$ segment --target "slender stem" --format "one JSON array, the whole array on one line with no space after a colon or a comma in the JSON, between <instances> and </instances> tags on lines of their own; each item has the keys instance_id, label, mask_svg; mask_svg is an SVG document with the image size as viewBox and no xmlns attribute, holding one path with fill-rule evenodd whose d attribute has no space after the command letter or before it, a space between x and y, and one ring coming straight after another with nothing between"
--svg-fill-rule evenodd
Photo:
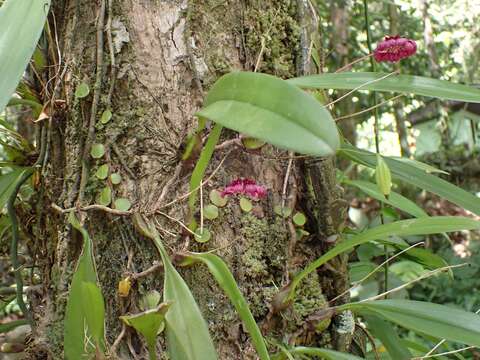
<instances>
[{"instance_id":1,"label":"slender stem","mask_svg":"<svg viewBox=\"0 0 480 360\"><path fill-rule=\"evenodd\" d=\"M374 119L375 119L374 126L374 133L376 153L379 154L380 152L379 125L379 116L377 104L377 93L373 91ZM364 14L365 26L367 38L367 42L369 53L372 54L372 49L370 29L369 22L368 9L368 5L367 0L363 0L364 10ZM384 245L384 283L385 299L387 298L388 286L388 273L389 269L388 256L388 249L387 245ZM380 216L381 224L384 224L383 211L384 204L380 201ZM374 58L370 57L371 70L376 73L376 66Z\"/></svg>"}]
</instances>

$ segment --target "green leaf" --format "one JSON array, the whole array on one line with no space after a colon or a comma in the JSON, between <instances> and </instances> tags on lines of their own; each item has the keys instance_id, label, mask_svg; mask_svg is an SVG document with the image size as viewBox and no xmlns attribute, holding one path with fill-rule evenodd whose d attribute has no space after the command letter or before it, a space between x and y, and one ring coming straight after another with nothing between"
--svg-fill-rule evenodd
<instances>
[{"instance_id":1,"label":"green leaf","mask_svg":"<svg viewBox=\"0 0 480 360\"><path fill-rule=\"evenodd\" d=\"M480 346L480 315L473 313L442 305L426 302L407 300L376 300L343 305L338 308L339 311L346 310L373 315L383 318L411 330L438 338L442 338L474 346Z\"/></svg>"},{"instance_id":2,"label":"green leaf","mask_svg":"<svg viewBox=\"0 0 480 360\"><path fill-rule=\"evenodd\" d=\"M5 323L1 323L0 326L0 334L9 332L20 326L29 324L28 320L24 319L19 319L21 320L16 320Z\"/></svg>"},{"instance_id":3,"label":"green leaf","mask_svg":"<svg viewBox=\"0 0 480 360\"><path fill-rule=\"evenodd\" d=\"M245 328L249 333L258 355L261 360L266 360L270 359L268 353L262 334L255 321L250 311L248 304L239 289L233 276L227 266L220 257L209 253L192 253L187 256L194 260L200 261L207 265L209 270L225 293L229 298L236 310L243 323Z\"/></svg>"},{"instance_id":4,"label":"green leaf","mask_svg":"<svg viewBox=\"0 0 480 360\"><path fill-rule=\"evenodd\" d=\"M132 327L145 338L149 351L150 359L157 359L155 346L157 336L165 324L165 315L170 307L170 303L163 303L154 309L148 310L138 314L121 316L119 318L127 324L127 325Z\"/></svg>"},{"instance_id":5,"label":"green leaf","mask_svg":"<svg viewBox=\"0 0 480 360\"><path fill-rule=\"evenodd\" d=\"M448 182L408 164L388 157L384 157L392 173L393 177L436 194L480 216L480 199L474 195ZM376 166L376 154L363 150L358 149L348 144L343 144L338 154L360 164L373 168Z\"/></svg>"},{"instance_id":6,"label":"green leaf","mask_svg":"<svg viewBox=\"0 0 480 360\"><path fill-rule=\"evenodd\" d=\"M288 80L289 83L303 88L318 89L354 89L359 87L363 90L409 93L436 98L476 103L480 103L480 90L473 87L441 80L426 77L407 75L392 75L384 79L375 81L388 75L384 73L362 72L342 72L340 73L328 73L295 78Z\"/></svg>"},{"instance_id":7,"label":"green leaf","mask_svg":"<svg viewBox=\"0 0 480 360\"><path fill-rule=\"evenodd\" d=\"M304 214L300 212L297 212L293 217L292 219L296 226L301 226L305 225L306 221L306 218Z\"/></svg>"},{"instance_id":8,"label":"green leaf","mask_svg":"<svg viewBox=\"0 0 480 360\"><path fill-rule=\"evenodd\" d=\"M166 316L166 324L167 340L169 355L172 360L197 360L200 353L203 360L217 360L217 355L209 334L207 325L186 283L178 273L172 264L156 230L153 225L147 225L139 215L135 215L134 220L138 227L142 229L144 235L151 238L159 251L164 267L164 302L171 302L171 306Z\"/></svg>"},{"instance_id":9,"label":"green leaf","mask_svg":"<svg viewBox=\"0 0 480 360\"><path fill-rule=\"evenodd\" d=\"M425 217L429 215L421 208L413 202L407 198L397 193L392 191L387 200L385 197L379 190L375 184L366 181L356 180L343 180L343 183L356 187L365 193L369 196L377 200L399 209L412 216L417 217Z\"/></svg>"},{"instance_id":10,"label":"green leaf","mask_svg":"<svg viewBox=\"0 0 480 360\"><path fill-rule=\"evenodd\" d=\"M114 205L115 209L123 211L127 211L130 209L131 205L130 201L128 199L124 198L119 198L115 200Z\"/></svg>"},{"instance_id":11,"label":"green leaf","mask_svg":"<svg viewBox=\"0 0 480 360\"><path fill-rule=\"evenodd\" d=\"M228 200L228 198L226 197L222 197L220 192L219 191L214 189L210 192L209 197L212 203L218 207L223 207L227 204Z\"/></svg>"},{"instance_id":12,"label":"green leaf","mask_svg":"<svg viewBox=\"0 0 480 360\"><path fill-rule=\"evenodd\" d=\"M212 156L221 133L222 126L216 125L212 130L196 164L191 176L190 183L189 207L192 219L191 224L194 223L193 214L195 210L195 206L198 192L202 179L207 168L210 160Z\"/></svg>"},{"instance_id":13,"label":"green leaf","mask_svg":"<svg viewBox=\"0 0 480 360\"><path fill-rule=\"evenodd\" d=\"M83 310L88 328L89 333L91 334L95 344L99 345L102 342L104 334L105 309L104 304L104 300L100 288L93 282L82 282L82 294Z\"/></svg>"},{"instance_id":14,"label":"green leaf","mask_svg":"<svg viewBox=\"0 0 480 360\"><path fill-rule=\"evenodd\" d=\"M198 112L197 116L209 119L231 129L270 143L276 146L311 155L322 156L333 155L339 146L339 137L337 128L330 114L321 104L308 94L285 81L270 75L246 72L235 72L223 76L214 84L207 95L205 107Z\"/></svg>"},{"instance_id":15,"label":"green leaf","mask_svg":"<svg viewBox=\"0 0 480 360\"><path fill-rule=\"evenodd\" d=\"M108 164L102 164L97 170L95 174L95 176L99 179L103 180L107 178L108 176L109 167Z\"/></svg>"},{"instance_id":16,"label":"green leaf","mask_svg":"<svg viewBox=\"0 0 480 360\"><path fill-rule=\"evenodd\" d=\"M393 156L389 158L409 164L417 168L426 172L427 173L439 173L448 175L449 173L443 170L437 168L428 164L412 159L401 157Z\"/></svg>"},{"instance_id":17,"label":"green leaf","mask_svg":"<svg viewBox=\"0 0 480 360\"><path fill-rule=\"evenodd\" d=\"M403 345L399 337L394 329L391 324L376 316L369 315L364 317L366 318L368 325L368 330L376 337L381 341L387 350L390 355L392 359L410 359L413 357L408 348Z\"/></svg>"},{"instance_id":18,"label":"green leaf","mask_svg":"<svg viewBox=\"0 0 480 360\"><path fill-rule=\"evenodd\" d=\"M106 124L107 123L111 120L112 116L112 112L108 109L104 111L101 116L100 121L102 124Z\"/></svg>"},{"instance_id":19,"label":"green leaf","mask_svg":"<svg viewBox=\"0 0 480 360\"><path fill-rule=\"evenodd\" d=\"M161 299L161 294L156 290L152 290L148 292L140 299L140 305L139 303L140 308L144 311L149 310L156 308L159 304Z\"/></svg>"},{"instance_id":20,"label":"green leaf","mask_svg":"<svg viewBox=\"0 0 480 360\"><path fill-rule=\"evenodd\" d=\"M95 352L95 348L92 344L86 340L86 336L90 337L92 334L86 329L87 317L84 308L84 301L83 297L84 293L83 286L83 282L97 283L97 277L93 259L92 242L86 230L80 224L72 211L69 216L69 223L77 230L81 233L84 241L83 248L77 264L77 268L73 276L68 297L65 315L64 326L64 346L65 358L68 360L75 360L87 357ZM103 339L102 335L100 347L104 349Z\"/></svg>"},{"instance_id":21,"label":"green leaf","mask_svg":"<svg viewBox=\"0 0 480 360\"><path fill-rule=\"evenodd\" d=\"M38 41L43 29L50 6L50 0L41 1L35 0L6 0L0 8L0 113L2 113L5 107L16 88L35 50Z\"/></svg>"},{"instance_id":22,"label":"green leaf","mask_svg":"<svg viewBox=\"0 0 480 360\"><path fill-rule=\"evenodd\" d=\"M102 205L107 206L111 203L111 189L107 186L101 190L98 200L98 203Z\"/></svg>"},{"instance_id":23,"label":"green leaf","mask_svg":"<svg viewBox=\"0 0 480 360\"><path fill-rule=\"evenodd\" d=\"M4 207L9 199L22 176L26 171L32 171L31 169L19 168L14 170L4 175L0 175L0 212Z\"/></svg>"},{"instance_id":24,"label":"green leaf","mask_svg":"<svg viewBox=\"0 0 480 360\"><path fill-rule=\"evenodd\" d=\"M289 217L292 213L292 209L287 207L283 207L283 209L281 205L275 205L274 208L274 212L278 215L284 218L285 218Z\"/></svg>"},{"instance_id":25,"label":"green leaf","mask_svg":"<svg viewBox=\"0 0 480 360\"><path fill-rule=\"evenodd\" d=\"M241 139L243 146L244 144L245 148L253 150L258 149L265 145L266 143L267 142L251 137L244 137Z\"/></svg>"},{"instance_id":26,"label":"green leaf","mask_svg":"<svg viewBox=\"0 0 480 360\"><path fill-rule=\"evenodd\" d=\"M239 202L240 206L240 207L243 211L248 213L249 212L251 211L253 207L252 203L249 199L242 197Z\"/></svg>"},{"instance_id":27,"label":"green leaf","mask_svg":"<svg viewBox=\"0 0 480 360\"><path fill-rule=\"evenodd\" d=\"M320 348L308 347L299 346L291 349L289 351L294 354L300 354L312 356L317 356L323 359L328 360L361 360L362 358L356 356L351 354L339 352L333 350Z\"/></svg>"},{"instance_id":28,"label":"green leaf","mask_svg":"<svg viewBox=\"0 0 480 360\"><path fill-rule=\"evenodd\" d=\"M89 95L90 89L87 83L81 82L77 87L75 91L75 97L78 98L84 98Z\"/></svg>"},{"instance_id":29,"label":"green leaf","mask_svg":"<svg viewBox=\"0 0 480 360\"><path fill-rule=\"evenodd\" d=\"M110 181L111 181L113 185L118 185L122 180L122 178L120 174L118 173L112 173L110 177Z\"/></svg>"},{"instance_id":30,"label":"green leaf","mask_svg":"<svg viewBox=\"0 0 480 360\"><path fill-rule=\"evenodd\" d=\"M209 241L211 238L211 234L209 230L205 228L203 228L203 231L201 228L197 228L195 232L195 240L200 243L204 243Z\"/></svg>"},{"instance_id":31,"label":"green leaf","mask_svg":"<svg viewBox=\"0 0 480 360\"><path fill-rule=\"evenodd\" d=\"M210 205L205 206L203 210L204 217L207 219L212 220L217 218L219 214L218 207L212 204L208 204Z\"/></svg>"},{"instance_id":32,"label":"green leaf","mask_svg":"<svg viewBox=\"0 0 480 360\"><path fill-rule=\"evenodd\" d=\"M384 240L390 236L400 236L423 235L455 231L480 229L480 222L466 217L444 216L432 217L404 220L378 226L360 233L340 242L336 246L320 257L305 267L302 271L295 275L288 287L289 294L286 300L290 300L294 297L294 292L299 283L307 276L319 267L338 255L353 248L358 245L371 241L378 240Z\"/></svg>"},{"instance_id":33,"label":"green leaf","mask_svg":"<svg viewBox=\"0 0 480 360\"><path fill-rule=\"evenodd\" d=\"M103 157L103 156L105 153L105 148L103 144L93 144L90 151L91 156L96 159Z\"/></svg>"}]
</instances>

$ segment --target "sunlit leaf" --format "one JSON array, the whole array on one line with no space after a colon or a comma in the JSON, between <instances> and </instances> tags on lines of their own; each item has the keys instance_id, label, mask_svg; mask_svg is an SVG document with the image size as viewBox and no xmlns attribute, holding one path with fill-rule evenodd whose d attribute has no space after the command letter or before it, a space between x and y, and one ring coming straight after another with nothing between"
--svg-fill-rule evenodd
<instances>
[{"instance_id":1,"label":"sunlit leaf","mask_svg":"<svg viewBox=\"0 0 480 360\"><path fill-rule=\"evenodd\" d=\"M130 201L128 199L124 198L119 198L115 200L114 205L115 209L117 209L123 211L127 211L130 209L131 205Z\"/></svg>"},{"instance_id":2,"label":"sunlit leaf","mask_svg":"<svg viewBox=\"0 0 480 360\"><path fill-rule=\"evenodd\" d=\"M339 146L339 137L337 128L329 112L317 101L311 96L281 79L265 74L246 72L235 72L222 76L212 87L206 97L205 107L198 112L197 116L209 119L231 129L270 143L276 146L311 155L325 156L334 154Z\"/></svg>"},{"instance_id":3,"label":"sunlit leaf","mask_svg":"<svg viewBox=\"0 0 480 360\"><path fill-rule=\"evenodd\" d=\"M105 148L103 144L93 144L90 152L91 156L96 159L103 157L103 156L105 153Z\"/></svg>"},{"instance_id":4,"label":"sunlit leaf","mask_svg":"<svg viewBox=\"0 0 480 360\"><path fill-rule=\"evenodd\" d=\"M109 168L107 164L102 164L104 165L99 166L95 174L96 177L102 180L106 179L108 176L108 174Z\"/></svg>"},{"instance_id":5,"label":"sunlit leaf","mask_svg":"<svg viewBox=\"0 0 480 360\"><path fill-rule=\"evenodd\" d=\"M289 83L303 88L320 89L354 89L362 86L361 89L368 90L392 92L409 93L436 98L478 103L480 102L480 90L473 87L442 80L439 80L427 77L407 75L395 75L389 76L381 80L377 80L384 77L388 74L383 73L361 72L342 72L338 73L326 73L295 78L288 80Z\"/></svg>"},{"instance_id":6,"label":"sunlit leaf","mask_svg":"<svg viewBox=\"0 0 480 360\"><path fill-rule=\"evenodd\" d=\"M43 29L50 6L50 0L41 1L35 0L7 0L0 6L0 110L0 114L3 110L14 92L31 58Z\"/></svg>"},{"instance_id":7,"label":"sunlit leaf","mask_svg":"<svg viewBox=\"0 0 480 360\"><path fill-rule=\"evenodd\" d=\"M111 203L111 191L110 187L106 186L101 191L99 195L98 202L98 203L102 205L107 206Z\"/></svg>"},{"instance_id":8,"label":"sunlit leaf","mask_svg":"<svg viewBox=\"0 0 480 360\"><path fill-rule=\"evenodd\" d=\"M219 191L214 189L210 192L209 197L212 203L218 207L223 207L227 204L228 200L228 198L226 197L222 197L220 192Z\"/></svg>"},{"instance_id":9,"label":"sunlit leaf","mask_svg":"<svg viewBox=\"0 0 480 360\"><path fill-rule=\"evenodd\" d=\"M347 310L377 316L397 324L408 329L424 334L439 338L458 342L474 346L480 346L480 315L473 313L442 305L426 302L407 300L377 300L347 304L339 307L338 311Z\"/></svg>"},{"instance_id":10,"label":"sunlit leaf","mask_svg":"<svg viewBox=\"0 0 480 360\"><path fill-rule=\"evenodd\" d=\"M217 218L219 214L218 207L212 204L208 204L210 205L205 206L203 210L204 216L207 219L212 220Z\"/></svg>"},{"instance_id":11,"label":"sunlit leaf","mask_svg":"<svg viewBox=\"0 0 480 360\"><path fill-rule=\"evenodd\" d=\"M292 219L296 226L301 226L305 225L306 221L306 218L304 214L300 212L297 212L293 217Z\"/></svg>"},{"instance_id":12,"label":"sunlit leaf","mask_svg":"<svg viewBox=\"0 0 480 360\"><path fill-rule=\"evenodd\" d=\"M82 282L82 294L83 310L89 333L91 334L95 344L99 345L103 342L104 330L105 311L104 300L100 288L93 282Z\"/></svg>"},{"instance_id":13,"label":"sunlit leaf","mask_svg":"<svg viewBox=\"0 0 480 360\"><path fill-rule=\"evenodd\" d=\"M119 185L122 180L122 178L120 174L118 173L114 173L110 175L110 181L111 181L113 185Z\"/></svg>"},{"instance_id":14,"label":"sunlit leaf","mask_svg":"<svg viewBox=\"0 0 480 360\"><path fill-rule=\"evenodd\" d=\"M203 243L208 242L211 238L211 234L209 230L204 227L203 229L199 228L198 227L195 231L195 235L194 237L197 242Z\"/></svg>"},{"instance_id":15,"label":"sunlit leaf","mask_svg":"<svg viewBox=\"0 0 480 360\"><path fill-rule=\"evenodd\" d=\"M112 116L112 112L108 109L104 111L101 116L100 121L102 124L106 124L107 123L111 120Z\"/></svg>"},{"instance_id":16,"label":"sunlit leaf","mask_svg":"<svg viewBox=\"0 0 480 360\"><path fill-rule=\"evenodd\" d=\"M253 206L252 202L249 199L242 197L239 202L240 208L245 212L249 212L252 210Z\"/></svg>"},{"instance_id":17,"label":"sunlit leaf","mask_svg":"<svg viewBox=\"0 0 480 360\"><path fill-rule=\"evenodd\" d=\"M80 83L77 87L75 91L75 97L78 98L83 98L89 95L90 89L87 83Z\"/></svg>"}]
</instances>

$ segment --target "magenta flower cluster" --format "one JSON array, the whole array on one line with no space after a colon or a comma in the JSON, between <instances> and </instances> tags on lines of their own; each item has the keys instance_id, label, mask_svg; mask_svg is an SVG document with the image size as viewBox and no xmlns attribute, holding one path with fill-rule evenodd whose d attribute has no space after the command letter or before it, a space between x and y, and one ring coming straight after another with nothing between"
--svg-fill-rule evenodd
<instances>
[{"instance_id":1,"label":"magenta flower cluster","mask_svg":"<svg viewBox=\"0 0 480 360\"><path fill-rule=\"evenodd\" d=\"M221 193L222 198L223 197L231 195L244 195L256 200L262 198L263 198L267 195L267 191L265 187L257 184L255 180L249 179L235 179L228 185L225 188Z\"/></svg>"},{"instance_id":2,"label":"magenta flower cluster","mask_svg":"<svg viewBox=\"0 0 480 360\"><path fill-rule=\"evenodd\" d=\"M387 37L383 41L379 43L377 47L374 51L374 59L378 62L397 62L404 58L406 58L415 54L417 49L417 46L414 40L403 38L397 36Z\"/></svg>"}]
</instances>

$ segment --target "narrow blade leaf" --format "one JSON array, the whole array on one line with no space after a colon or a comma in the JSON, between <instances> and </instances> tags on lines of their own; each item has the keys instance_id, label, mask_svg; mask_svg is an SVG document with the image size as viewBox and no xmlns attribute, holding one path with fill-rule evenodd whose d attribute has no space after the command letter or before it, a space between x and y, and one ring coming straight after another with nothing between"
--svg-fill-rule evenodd
<instances>
[{"instance_id":1,"label":"narrow blade leaf","mask_svg":"<svg viewBox=\"0 0 480 360\"><path fill-rule=\"evenodd\" d=\"M290 350L291 353L296 354L300 354L312 356L317 356L323 359L328 360L359 360L364 359L357 356L328 349L320 348L309 347L305 347L299 346L301 347L296 347Z\"/></svg>"},{"instance_id":2,"label":"narrow blade leaf","mask_svg":"<svg viewBox=\"0 0 480 360\"><path fill-rule=\"evenodd\" d=\"M233 276L227 266L220 257L210 253L193 253L188 255L188 257L202 262L207 265L211 273L229 298L243 322L245 327L249 333L258 355L261 360L266 360L270 359L262 334L255 321L250 311L248 304L239 289Z\"/></svg>"},{"instance_id":3,"label":"narrow blade leaf","mask_svg":"<svg viewBox=\"0 0 480 360\"><path fill-rule=\"evenodd\" d=\"M329 112L316 100L308 94L283 80L270 75L246 72L235 72L223 76L214 85L209 92L206 99L206 106L197 113L198 116L209 119L231 129L270 143L276 146L289 149L300 153L321 156L333 155L339 146L339 137L337 128Z\"/></svg>"},{"instance_id":4,"label":"narrow blade leaf","mask_svg":"<svg viewBox=\"0 0 480 360\"><path fill-rule=\"evenodd\" d=\"M6 0L0 8L0 75L0 112L2 112L15 90L34 51L44 26L49 9L50 4L50 0L39 1L37 0Z\"/></svg>"},{"instance_id":5,"label":"narrow blade leaf","mask_svg":"<svg viewBox=\"0 0 480 360\"><path fill-rule=\"evenodd\" d=\"M350 310L371 315L375 315L395 323L401 326L423 334L458 342L474 346L480 346L480 315L442 305L426 302L407 300L378 300L347 304L339 307L339 310Z\"/></svg>"},{"instance_id":6,"label":"narrow blade leaf","mask_svg":"<svg viewBox=\"0 0 480 360\"><path fill-rule=\"evenodd\" d=\"M427 77L407 75L394 75L383 78L389 74L382 73L366 72L343 72L339 73L328 73L295 78L288 80L289 83L303 88L320 89L355 89L361 86L361 89L366 90L407 93L443 99L477 103L480 103L480 90L472 87L447 81L434 79Z\"/></svg>"}]
</instances>

